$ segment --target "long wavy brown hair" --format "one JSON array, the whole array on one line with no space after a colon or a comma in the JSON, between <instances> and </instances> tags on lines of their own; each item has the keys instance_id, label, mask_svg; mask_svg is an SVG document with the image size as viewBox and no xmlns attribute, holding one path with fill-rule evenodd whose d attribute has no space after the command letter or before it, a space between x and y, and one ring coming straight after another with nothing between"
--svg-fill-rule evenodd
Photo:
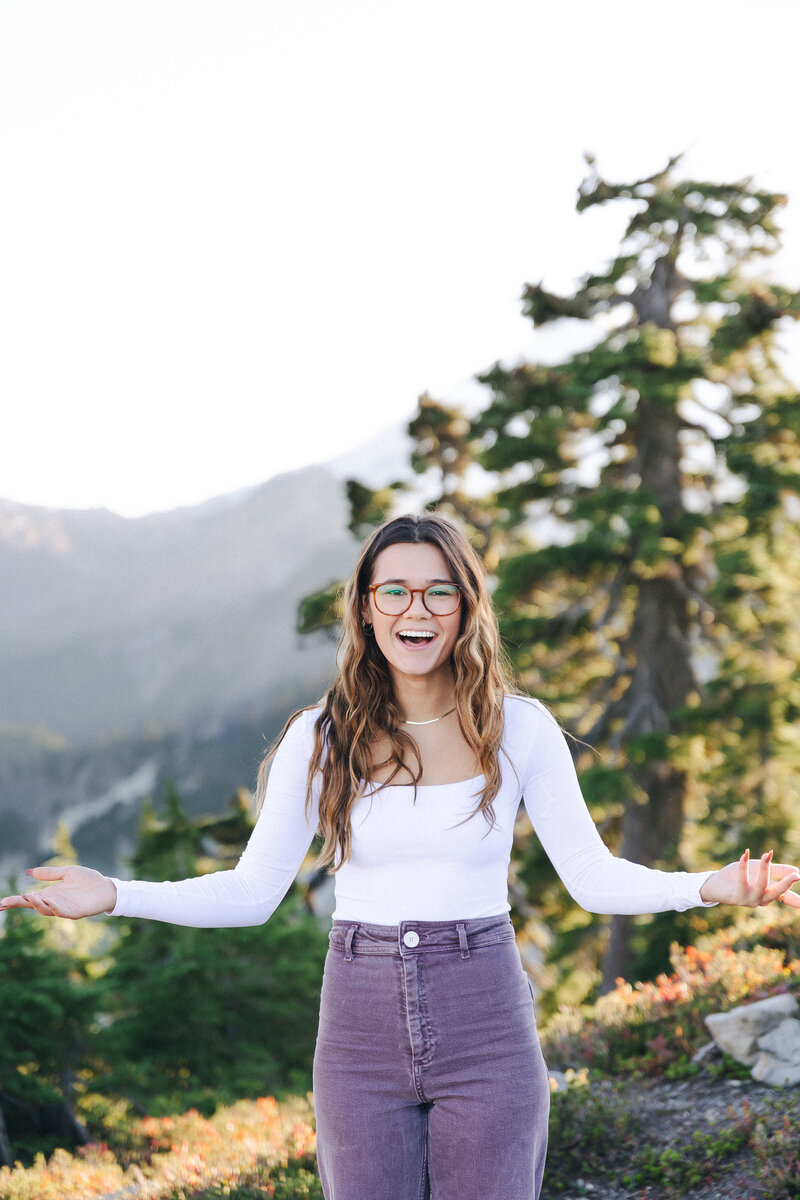
<instances>
[{"instance_id":1,"label":"long wavy brown hair","mask_svg":"<svg viewBox=\"0 0 800 1200\"><path fill-rule=\"evenodd\" d=\"M379 787L387 786L404 767L411 775L415 787L423 774L420 754L414 738L404 730L388 664L370 632L362 625L362 609L378 555L390 545L427 543L440 549L462 594L460 630L452 654L457 719L464 738L480 764L484 785L473 815L482 811L490 825L494 819L492 804L502 783L499 759L503 730L503 698L514 690L505 661L480 557L456 526L435 513L397 517L378 528L365 542L352 576L345 588L338 677L321 701L322 710L315 723L314 749L309 764L306 803L308 813L312 803L312 783L320 772L319 826L324 839L319 862L335 870L351 856L351 813L373 771L373 746L388 739L390 775ZM307 708L294 713L260 766L256 799L263 804L269 761L294 720Z\"/></svg>"}]
</instances>

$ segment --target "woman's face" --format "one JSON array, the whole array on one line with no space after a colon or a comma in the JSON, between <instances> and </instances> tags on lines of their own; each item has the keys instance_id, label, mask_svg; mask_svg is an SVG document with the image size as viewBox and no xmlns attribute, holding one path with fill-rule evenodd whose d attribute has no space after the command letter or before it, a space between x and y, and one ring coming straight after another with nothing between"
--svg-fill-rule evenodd
<instances>
[{"instance_id":1,"label":"woman's face","mask_svg":"<svg viewBox=\"0 0 800 1200\"><path fill-rule=\"evenodd\" d=\"M373 628L375 639L393 674L419 678L450 669L450 658L460 630L461 608L446 616L432 614L424 607L421 592L412 595L412 603L404 614L393 616L380 613L374 602L374 594L370 593L363 603L362 616ZM425 589L437 583L454 583L453 576L441 551L436 546L426 543L417 544L399 543L385 548L376 558L370 584L398 583L412 589Z\"/></svg>"}]
</instances>

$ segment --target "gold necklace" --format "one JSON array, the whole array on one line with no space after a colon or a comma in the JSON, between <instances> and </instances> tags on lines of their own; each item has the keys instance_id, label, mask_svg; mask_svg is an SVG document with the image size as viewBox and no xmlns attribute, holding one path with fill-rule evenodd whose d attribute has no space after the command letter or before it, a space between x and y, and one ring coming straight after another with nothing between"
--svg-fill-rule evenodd
<instances>
[{"instance_id":1,"label":"gold necklace","mask_svg":"<svg viewBox=\"0 0 800 1200\"><path fill-rule=\"evenodd\" d=\"M416 726L423 726L438 722L455 711L455 706L438 717L423 721L404 720L402 723Z\"/></svg>"}]
</instances>

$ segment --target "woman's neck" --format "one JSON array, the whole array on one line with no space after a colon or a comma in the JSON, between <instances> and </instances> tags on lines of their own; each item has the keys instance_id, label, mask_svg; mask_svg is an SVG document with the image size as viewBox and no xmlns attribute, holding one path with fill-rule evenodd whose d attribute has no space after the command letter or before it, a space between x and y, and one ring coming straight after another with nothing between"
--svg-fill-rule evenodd
<instances>
[{"instance_id":1,"label":"woman's neck","mask_svg":"<svg viewBox=\"0 0 800 1200\"><path fill-rule=\"evenodd\" d=\"M448 667L447 671L417 678L394 677L395 696L403 719L417 723L432 720L440 717L455 705L455 690L452 672Z\"/></svg>"}]
</instances>

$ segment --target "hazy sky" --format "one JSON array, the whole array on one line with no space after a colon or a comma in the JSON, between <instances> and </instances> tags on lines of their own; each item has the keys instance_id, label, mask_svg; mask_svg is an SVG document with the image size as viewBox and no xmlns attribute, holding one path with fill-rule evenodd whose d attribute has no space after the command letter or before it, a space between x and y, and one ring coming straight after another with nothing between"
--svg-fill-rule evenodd
<instances>
[{"instance_id":1,"label":"hazy sky","mask_svg":"<svg viewBox=\"0 0 800 1200\"><path fill-rule=\"evenodd\" d=\"M621 0L551 3L515 0L125 0L0 0L0 496L50 506L106 506L129 515L201 500L348 449L411 411L423 389L447 397L495 359L534 352L534 338L519 313L519 293L528 279L563 288L614 250L620 215L574 213L587 148L608 178L629 179L654 171L673 153L687 151L686 170L713 179L753 176L764 187L789 193L780 277L800 287L800 164L794 127L800 6L793 0L649 3Z\"/></svg>"}]
</instances>

